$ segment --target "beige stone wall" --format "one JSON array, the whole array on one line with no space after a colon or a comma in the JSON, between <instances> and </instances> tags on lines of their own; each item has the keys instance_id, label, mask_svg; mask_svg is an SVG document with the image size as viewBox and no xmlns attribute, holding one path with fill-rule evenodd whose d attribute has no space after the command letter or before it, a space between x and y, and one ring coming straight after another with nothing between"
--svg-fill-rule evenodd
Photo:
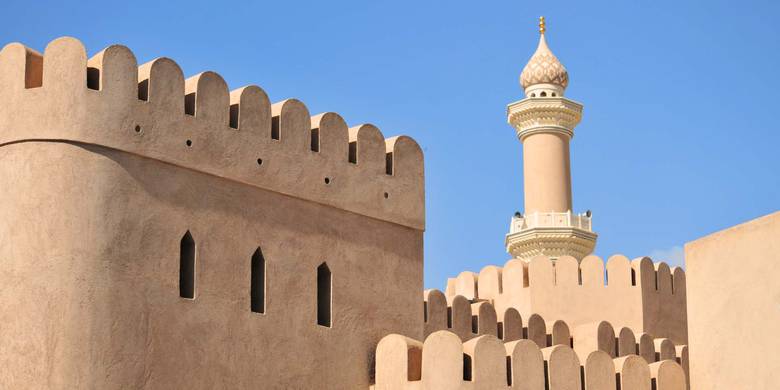
<instances>
[{"instance_id":1,"label":"beige stone wall","mask_svg":"<svg viewBox=\"0 0 780 390\"><path fill-rule=\"evenodd\" d=\"M691 388L696 389L749 389L762 390L777 389L780 383L777 370L780 365L780 282L780 272L776 266L780 256L780 211L733 227L686 244L685 255L688 276Z\"/></svg>"},{"instance_id":2,"label":"beige stone wall","mask_svg":"<svg viewBox=\"0 0 780 390\"><path fill-rule=\"evenodd\" d=\"M662 390L686 390L685 374L681 366L673 360L664 360L648 364L641 356L629 355L614 358L602 351L595 350L581 358L569 347L561 344L543 348L528 340L518 340L504 343L491 335L482 335L464 343L457 335L446 331L438 331L430 335L422 342L399 335L388 335L377 345L377 362L375 390L427 389L444 390L489 390L512 389L535 390L547 389L558 390L613 390L617 389Z\"/></svg>"},{"instance_id":3,"label":"beige stone wall","mask_svg":"<svg viewBox=\"0 0 780 390\"><path fill-rule=\"evenodd\" d=\"M250 86L229 94L223 81L214 73L201 74L185 82L178 67L169 59L156 60L136 70L133 54L121 47L111 47L88 61L79 42L68 38L50 43L43 58L19 45L9 45L0 52L0 306L0 387L68 389L81 388L321 388L348 389L369 387L375 344L389 332L422 338L423 318L421 314L423 201L422 155L418 146L405 136L385 140L374 126L347 127L335 113L309 117L306 107L294 99L271 105L260 88ZM180 239L189 230L197 244L195 300L179 297ZM318 326L316 316L316 268L325 261L332 272L332 327ZM258 246L266 259L266 305L264 315L250 311L250 261ZM320 152L310 150L310 129L319 129ZM282 132L280 141L271 138L274 127Z\"/></svg>"},{"instance_id":4,"label":"beige stone wall","mask_svg":"<svg viewBox=\"0 0 780 390\"><path fill-rule=\"evenodd\" d=\"M587 256L578 264L577 260L567 255L554 261L541 255L528 262L516 259L508 261L503 267L487 266L478 274L466 271L462 273L449 284L448 296L461 295L469 299L487 300L493 303L500 315L509 308L514 308L526 319L532 314L538 314L549 320L564 320L573 327L600 321L607 321L617 328L627 327L638 333L642 332L671 339L678 344L687 344L686 301L685 272L680 268L671 269L663 262L654 264L648 257L631 260L623 256L617 255L609 258L606 264L597 256Z\"/></svg>"}]
</instances>

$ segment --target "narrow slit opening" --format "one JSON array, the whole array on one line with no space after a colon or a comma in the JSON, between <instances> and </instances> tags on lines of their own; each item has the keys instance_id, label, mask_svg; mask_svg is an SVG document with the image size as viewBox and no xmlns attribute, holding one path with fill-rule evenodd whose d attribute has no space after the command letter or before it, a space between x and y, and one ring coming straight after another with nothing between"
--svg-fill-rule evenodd
<instances>
[{"instance_id":1,"label":"narrow slit opening","mask_svg":"<svg viewBox=\"0 0 780 390\"><path fill-rule=\"evenodd\" d=\"M391 151L390 153L386 153L386 174L389 175L393 175L394 173L394 167L393 154Z\"/></svg>"},{"instance_id":2,"label":"narrow slit opening","mask_svg":"<svg viewBox=\"0 0 780 390\"><path fill-rule=\"evenodd\" d=\"M463 380L466 381L472 381L472 357L464 353L463 356Z\"/></svg>"},{"instance_id":3,"label":"narrow slit opening","mask_svg":"<svg viewBox=\"0 0 780 390\"><path fill-rule=\"evenodd\" d=\"M332 294L332 279L331 272L326 263L322 263L317 269L317 322L319 326L331 327L331 316Z\"/></svg>"},{"instance_id":4,"label":"narrow slit opening","mask_svg":"<svg viewBox=\"0 0 780 390\"><path fill-rule=\"evenodd\" d=\"M25 89L37 88L42 87L43 73L43 57L38 55L31 55L30 53L26 56L25 67Z\"/></svg>"},{"instance_id":5,"label":"narrow slit opening","mask_svg":"<svg viewBox=\"0 0 780 390\"><path fill-rule=\"evenodd\" d=\"M185 95L185 114L193 116L195 115L195 98L196 96L194 92L189 94Z\"/></svg>"},{"instance_id":6,"label":"narrow slit opening","mask_svg":"<svg viewBox=\"0 0 780 390\"><path fill-rule=\"evenodd\" d=\"M87 67L87 88L94 90L100 90L100 69L92 67Z\"/></svg>"},{"instance_id":7,"label":"narrow slit opening","mask_svg":"<svg viewBox=\"0 0 780 390\"><path fill-rule=\"evenodd\" d=\"M238 129L239 125L238 126L239 116L239 105L237 104L232 104L234 105L230 105L229 120L229 125L231 128Z\"/></svg>"},{"instance_id":8,"label":"narrow slit opening","mask_svg":"<svg viewBox=\"0 0 780 390\"><path fill-rule=\"evenodd\" d=\"M147 79L138 83L138 99L142 101L148 101L149 93L149 80Z\"/></svg>"},{"instance_id":9,"label":"narrow slit opening","mask_svg":"<svg viewBox=\"0 0 780 390\"><path fill-rule=\"evenodd\" d=\"M471 324L471 329L473 334L478 334L479 330L479 326L478 324L479 320L478 316L472 316L471 319L472 319Z\"/></svg>"},{"instance_id":10,"label":"narrow slit opening","mask_svg":"<svg viewBox=\"0 0 780 390\"><path fill-rule=\"evenodd\" d=\"M195 283L195 272L196 250L195 242L190 232L188 230L181 240L180 247L180 278L179 282L180 292L180 297L190 299L194 299Z\"/></svg>"},{"instance_id":11,"label":"narrow slit opening","mask_svg":"<svg viewBox=\"0 0 780 390\"><path fill-rule=\"evenodd\" d=\"M636 273L634 269L632 267L631 272L631 286L636 286Z\"/></svg>"},{"instance_id":12,"label":"narrow slit opening","mask_svg":"<svg viewBox=\"0 0 780 390\"><path fill-rule=\"evenodd\" d=\"M428 322L428 303L427 301L423 301L424 322Z\"/></svg>"},{"instance_id":13,"label":"narrow slit opening","mask_svg":"<svg viewBox=\"0 0 780 390\"><path fill-rule=\"evenodd\" d=\"M408 348L407 353L407 380L410 382L415 381L419 381L423 378L421 377L422 357L422 350L418 348Z\"/></svg>"},{"instance_id":14,"label":"narrow slit opening","mask_svg":"<svg viewBox=\"0 0 780 390\"><path fill-rule=\"evenodd\" d=\"M280 140L280 117L275 115L272 119L271 138L275 140Z\"/></svg>"},{"instance_id":15,"label":"narrow slit opening","mask_svg":"<svg viewBox=\"0 0 780 390\"><path fill-rule=\"evenodd\" d=\"M453 322L452 319L452 309L453 308L449 307L447 309L447 327L451 329L452 327Z\"/></svg>"},{"instance_id":16,"label":"narrow slit opening","mask_svg":"<svg viewBox=\"0 0 780 390\"><path fill-rule=\"evenodd\" d=\"M512 371L512 365L511 356L507 356L506 359L506 365L507 381L507 385L511 387L513 383L512 376L513 378Z\"/></svg>"},{"instance_id":17,"label":"narrow slit opening","mask_svg":"<svg viewBox=\"0 0 780 390\"><path fill-rule=\"evenodd\" d=\"M312 128L310 134L310 147L311 151L315 152L319 152L320 150L320 145L319 128Z\"/></svg>"},{"instance_id":18,"label":"narrow slit opening","mask_svg":"<svg viewBox=\"0 0 780 390\"><path fill-rule=\"evenodd\" d=\"M578 285L582 286L581 285L583 284L582 279L582 272L581 268L578 268Z\"/></svg>"},{"instance_id":19,"label":"narrow slit opening","mask_svg":"<svg viewBox=\"0 0 780 390\"><path fill-rule=\"evenodd\" d=\"M545 383L544 385L545 390L550 390L549 370L548 365L548 361L544 360L543 364L544 376Z\"/></svg>"},{"instance_id":20,"label":"narrow slit opening","mask_svg":"<svg viewBox=\"0 0 780 390\"><path fill-rule=\"evenodd\" d=\"M266 267L265 260L260 248L257 249L251 257L251 285L250 289L251 303L251 312L265 314L265 307Z\"/></svg>"},{"instance_id":21,"label":"narrow slit opening","mask_svg":"<svg viewBox=\"0 0 780 390\"><path fill-rule=\"evenodd\" d=\"M353 164L357 164L357 143L358 142L354 141L353 142L349 142L348 161Z\"/></svg>"},{"instance_id":22,"label":"narrow slit opening","mask_svg":"<svg viewBox=\"0 0 780 390\"><path fill-rule=\"evenodd\" d=\"M497 325L497 334L499 339L503 340L504 338L504 326L503 322L498 322Z\"/></svg>"}]
</instances>

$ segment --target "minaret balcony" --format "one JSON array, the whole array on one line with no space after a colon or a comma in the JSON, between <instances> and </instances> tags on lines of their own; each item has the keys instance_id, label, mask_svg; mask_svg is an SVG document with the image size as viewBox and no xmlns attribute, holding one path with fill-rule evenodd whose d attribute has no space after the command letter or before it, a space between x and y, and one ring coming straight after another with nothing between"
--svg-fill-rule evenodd
<instances>
[{"instance_id":1,"label":"minaret balcony","mask_svg":"<svg viewBox=\"0 0 780 390\"><path fill-rule=\"evenodd\" d=\"M510 229L510 234L536 227L572 227L589 231L592 231L592 223L590 213L576 214L569 212L560 213L556 212L551 212L545 213L539 212L535 212L524 215L517 215L512 218Z\"/></svg>"},{"instance_id":2,"label":"minaret balcony","mask_svg":"<svg viewBox=\"0 0 780 390\"><path fill-rule=\"evenodd\" d=\"M516 214L511 220L509 234L506 235L505 243L507 251L515 257L524 260L529 260L538 255L544 255L554 259L564 256L571 256L579 260L592 253L598 236L592 230L592 221L590 212L579 214L574 214L570 212L535 212L524 215Z\"/></svg>"}]
</instances>

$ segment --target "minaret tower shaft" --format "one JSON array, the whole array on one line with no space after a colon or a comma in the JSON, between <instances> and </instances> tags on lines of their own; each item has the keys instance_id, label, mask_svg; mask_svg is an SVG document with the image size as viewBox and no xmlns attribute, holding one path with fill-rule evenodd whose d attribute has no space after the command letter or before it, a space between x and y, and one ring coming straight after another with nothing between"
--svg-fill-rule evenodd
<instances>
[{"instance_id":1,"label":"minaret tower shaft","mask_svg":"<svg viewBox=\"0 0 780 390\"><path fill-rule=\"evenodd\" d=\"M583 105L563 97L569 80L566 69L548 47L545 36L546 29L544 17L540 17L540 40L537 49L521 73L520 82L526 95L525 99L512 103L508 107L508 122L515 128L516 134L523 147L523 162L525 214L516 214L513 218L506 239L507 251L518 258L527 260L537 255L545 255L555 258L568 255L580 260L593 251L597 236L592 230L590 212L573 215L569 144L574 135L574 127L581 121Z\"/></svg>"}]
</instances>

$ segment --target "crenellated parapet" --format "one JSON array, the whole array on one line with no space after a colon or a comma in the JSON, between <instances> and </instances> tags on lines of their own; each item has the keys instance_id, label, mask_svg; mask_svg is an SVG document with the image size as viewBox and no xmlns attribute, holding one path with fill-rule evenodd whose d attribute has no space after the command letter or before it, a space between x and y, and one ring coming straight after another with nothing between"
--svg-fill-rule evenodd
<instances>
[{"instance_id":1,"label":"crenellated parapet","mask_svg":"<svg viewBox=\"0 0 780 390\"><path fill-rule=\"evenodd\" d=\"M672 359L648 364L641 356L631 355L615 358L602 351L595 351L582 358L570 346L562 345L540 348L536 343L526 340L504 342L491 335L483 335L464 342L456 335L447 331L439 331L431 334L422 342L396 334L387 335L379 342L376 352L376 381L372 388L377 390L420 389L462 389L593 390L637 389L646 390L684 390L686 386L684 373L681 366Z\"/></svg>"},{"instance_id":2,"label":"crenellated parapet","mask_svg":"<svg viewBox=\"0 0 780 390\"><path fill-rule=\"evenodd\" d=\"M168 58L158 58L138 67L133 53L124 46L113 45L88 59L82 43L66 36L52 41L41 54L18 43L7 44L0 53L0 145L36 141L66 142L110 148L181 167L420 230L424 229L423 153L416 142L405 135L386 139L377 127L367 124L350 127L337 113L325 113L312 116L304 104L294 98L273 103L259 86L247 86L231 91L221 76L213 72L204 72L185 79L179 66Z\"/></svg>"},{"instance_id":3,"label":"crenellated parapet","mask_svg":"<svg viewBox=\"0 0 780 390\"><path fill-rule=\"evenodd\" d=\"M447 296L461 295L469 299L489 301L500 312L512 307L525 317L535 314L548 318L562 319L572 326L606 320L620 328L624 327L672 339L679 344L687 344L686 295L685 271L678 267L671 268L663 262L654 263L647 257L630 260L621 254L609 258L606 264L598 256L587 256L580 262L567 255L554 260L544 256L538 256L528 261L514 259L507 262L503 267L488 265L478 273L466 271L447 281Z\"/></svg>"},{"instance_id":4,"label":"crenellated parapet","mask_svg":"<svg viewBox=\"0 0 780 390\"><path fill-rule=\"evenodd\" d=\"M519 340L527 340L542 348L560 345L571 346L582 360L595 351L601 351L614 358L637 354L650 363L671 359L676 361L683 367L687 379L688 367L688 359L687 346L683 344L676 345L672 340L662 337L658 338L648 333L636 332L628 327L615 327L608 321L598 321L570 327L564 320L553 318L545 318L535 313L528 316L521 315L517 309L510 307L498 312L488 300L471 299L458 295L448 297L439 290L431 289L424 292L424 335L427 336L439 331L445 330L456 334L463 342L486 335L494 336L506 343Z\"/></svg>"}]
</instances>

